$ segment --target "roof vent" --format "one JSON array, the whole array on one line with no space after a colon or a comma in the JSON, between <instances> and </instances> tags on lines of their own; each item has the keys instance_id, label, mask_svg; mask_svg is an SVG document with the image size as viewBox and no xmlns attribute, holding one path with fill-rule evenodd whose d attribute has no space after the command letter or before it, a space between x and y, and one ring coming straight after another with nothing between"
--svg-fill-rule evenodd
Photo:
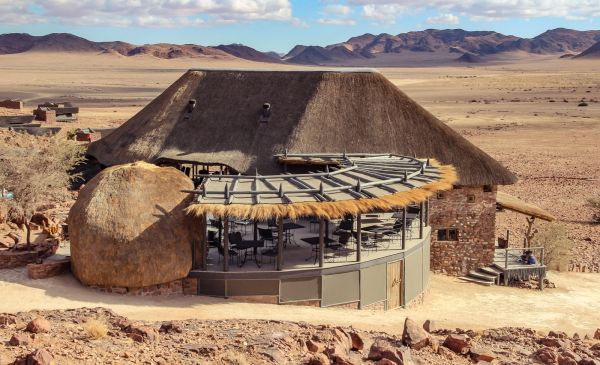
<instances>
[{"instance_id":1,"label":"roof vent","mask_svg":"<svg viewBox=\"0 0 600 365\"><path fill-rule=\"evenodd\" d=\"M269 121L271 114L271 104L266 102L264 103L263 104L260 119L259 121L262 123L266 123Z\"/></svg>"},{"instance_id":2,"label":"roof vent","mask_svg":"<svg viewBox=\"0 0 600 365\"><path fill-rule=\"evenodd\" d=\"M196 100L194 99L190 99L187 106L187 112L190 113L193 111L196 105Z\"/></svg>"}]
</instances>

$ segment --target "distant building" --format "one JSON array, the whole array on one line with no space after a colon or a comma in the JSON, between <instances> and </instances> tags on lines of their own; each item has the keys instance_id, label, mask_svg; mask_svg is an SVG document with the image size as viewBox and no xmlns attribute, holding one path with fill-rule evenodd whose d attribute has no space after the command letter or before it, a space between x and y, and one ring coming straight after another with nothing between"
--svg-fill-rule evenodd
<instances>
[{"instance_id":1,"label":"distant building","mask_svg":"<svg viewBox=\"0 0 600 365\"><path fill-rule=\"evenodd\" d=\"M64 103L49 103L39 104L37 109L33 111L37 120L49 122L67 122L76 121L78 118L79 108L72 105L71 103L66 102Z\"/></svg>"},{"instance_id":2,"label":"distant building","mask_svg":"<svg viewBox=\"0 0 600 365\"><path fill-rule=\"evenodd\" d=\"M23 109L24 105L22 101L18 100L16 100L6 99L8 100L0 101L0 106L1 108L14 109L20 110Z\"/></svg>"},{"instance_id":3,"label":"distant building","mask_svg":"<svg viewBox=\"0 0 600 365\"><path fill-rule=\"evenodd\" d=\"M84 128L82 129L77 129L75 132L75 136L77 141L83 141L92 142L94 138L93 139L93 135L95 132L93 129L89 128Z\"/></svg>"}]
</instances>

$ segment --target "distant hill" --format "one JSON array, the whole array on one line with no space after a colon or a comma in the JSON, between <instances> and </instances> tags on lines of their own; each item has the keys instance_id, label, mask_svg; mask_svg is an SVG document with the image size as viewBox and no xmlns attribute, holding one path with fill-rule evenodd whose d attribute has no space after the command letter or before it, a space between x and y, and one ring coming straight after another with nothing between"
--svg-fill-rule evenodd
<instances>
[{"instance_id":1,"label":"distant hill","mask_svg":"<svg viewBox=\"0 0 600 365\"><path fill-rule=\"evenodd\" d=\"M351 38L344 42L316 48L312 46L296 46L283 58L288 62L293 63L319 65L345 64L350 65L358 61L362 65L392 65L406 59L418 63L419 59L438 59L444 61L457 60L470 62L476 59L480 62L485 61L486 56L508 52L524 52L532 54L560 54L581 52L600 40L600 31L579 31L562 28L557 28L543 33L533 38L521 38L492 31L467 31L460 29L439 30L433 29L403 33L395 35L385 33L374 35L369 33ZM464 57L452 57L447 53L468 54Z\"/></svg>"},{"instance_id":2,"label":"distant hill","mask_svg":"<svg viewBox=\"0 0 600 365\"><path fill-rule=\"evenodd\" d=\"M483 59L481 57L481 56L470 53L465 53L455 61L458 61L456 62L469 63L479 63L483 62Z\"/></svg>"},{"instance_id":3,"label":"distant hill","mask_svg":"<svg viewBox=\"0 0 600 365\"><path fill-rule=\"evenodd\" d=\"M0 34L0 54L11 54L27 52L70 52L116 54L128 57L139 55L149 55L154 57L168 59L186 57L199 57L206 56L216 58L238 58L261 62L281 62L279 58L267 53L260 52L252 48L240 44L226 46L210 47L192 44L181 45L164 43L156 44L136 45L121 41L105 42L95 42L67 33L54 33L43 36L34 36L22 33Z\"/></svg>"},{"instance_id":4,"label":"distant hill","mask_svg":"<svg viewBox=\"0 0 600 365\"><path fill-rule=\"evenodd\" d=\"M220 50L236 57L257 62L265 62L282 63L281 59L272 55L268 53L264 53L256 50L250 47L240 44L232 44L228 45L220 45L213 48Z\"/></svg>"},{"instance_id":5,"label":"distant hill","mask_svg":"<svg viewBox=\"0 0 600 365\"><path fill-rule=\"evenodd\" d=\"M32 36L28 34L20 33L12 33L10 34L4 34L0 35L0 54L8 54L32 51L81 52L99 52L103 49L99 44L71 34L63 33L54 33L43 36Z\"/></svg>"},{"instance_id":6,"label":"distant hill","mask_svg":"<svg viewBox=\"0 0 600 365\"><path fill-rule=\"evenodd\" d=\"M547 55L565 58L578 54L575 58L591 58L600 57L600 30L579 31L557 27L532 38L522 38L491 31L468 31L460 29L431 29L395 34L382 33L377 35L369 33L349 38L347 41L326 46L306 45L297 45L283 56L273 52L262 52L241 44L206 46L191 44L172 44L168 43L136 45L121 41L105 42L94 42L68 33L55 33L42 36L34 36L22 33L0 34L0 55L28 52L79 52L105 54L127 57L143 55L167 59L187 57L207 57L220 59L237 58L258 62L334 66L365 66L370 67L393 66L422 66L446 64L452 64L456 62L479 63L502 58L502 62L525 55Z\"/></svg>"},{"instance_id":7,"label":"distant hill","mask_svg":"<svg viewBox=\"0 0 600 365\"><path fill-rule=\"evenodd\" d=\"M600 42L598 42L593 45L582 52L580 54L573 56L573 58L580 59L593 59L600 58Z\"/></svg>"}]
</instances>

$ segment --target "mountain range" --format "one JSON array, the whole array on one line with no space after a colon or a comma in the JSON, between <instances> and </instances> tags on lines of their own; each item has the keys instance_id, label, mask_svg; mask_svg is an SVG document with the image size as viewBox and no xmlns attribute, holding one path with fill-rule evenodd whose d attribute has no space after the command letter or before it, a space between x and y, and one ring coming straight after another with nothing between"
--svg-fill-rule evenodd
<instances>
[{"instance_id":1,"label":"mountain range","mask_svg":"<svg viewBox=\"0 0 600 365\"><path fill-rule=\"evenodd\" d=\"M580 31L562 28L557 28L545 32L533 38L522 38L490 31L467 31L460 29L437 30L433 29L403 33L395 35L384 33L377 35L368 33L348 39L347 41L326 46L298 45L283 56L270 52L262 52L241 44L206 46L191 44L180 45L167 43L136 45L121 41L105 42L95 42L67 33L55 33L42 36L36 36L20 33L0 34L0 55L28 52L88 52L118 55L128 57L144 55L168 59L184 57L238 58L259 62L284 63L311 65L346 66L388 66L423 65L456 62L477 63L495 59L500 54L505 59L517 54L546 55L555 55L559 57L589 58L600 58L600 30Z\"/></svg>"}]
</instances>

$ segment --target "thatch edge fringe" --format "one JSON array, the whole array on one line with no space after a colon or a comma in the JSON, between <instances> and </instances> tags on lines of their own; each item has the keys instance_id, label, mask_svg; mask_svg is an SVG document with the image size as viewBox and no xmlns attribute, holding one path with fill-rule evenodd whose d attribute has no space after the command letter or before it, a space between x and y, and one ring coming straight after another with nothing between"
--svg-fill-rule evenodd
<instances>
[{"instance_id":1,"label":"thatch edge fringe","mask_svg":"<svg viewBox=\"0 0 600 365\"><path fill-rule=\"evenodd\" d=\"M330 219L340 218L348 214L363 214L378 211L390 211L424 201L438 191L450 190L458 179L455 168L450 165L439 166L440 180L425 185L411 190L377 198L369 198L330 202L310 202L279 204L232 204L228 205L216 204L205 204L199 203L193 204L186 208L186 214L201 216L209 213L216 217L227 217L247 218L257 220L265 220L278 217L296 219L301 217L314 216L319 218Z\"/></svg>"}]
</instances>

